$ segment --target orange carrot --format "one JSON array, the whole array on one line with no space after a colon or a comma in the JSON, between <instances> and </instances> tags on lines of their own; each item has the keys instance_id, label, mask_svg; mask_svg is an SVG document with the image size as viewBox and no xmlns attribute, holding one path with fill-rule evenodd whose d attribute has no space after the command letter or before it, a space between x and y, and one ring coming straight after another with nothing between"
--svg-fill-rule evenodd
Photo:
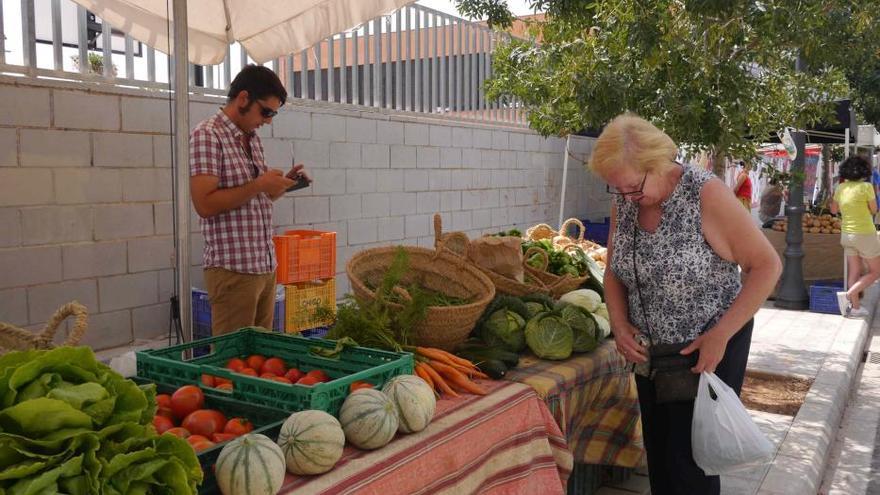
<instances>
[{"instance_id":1,"label":"orange carrot","mask_svg":"<svg viewBox=\"0 0 880 495\"><path fill-rule=\"evenodd\" d=\"M454 363L438 349L435 348L417 347L417 353L432 360L438 361L447 364L451 365Z\"/></svg>"},{"instance_id":2,"label":"orange carrot","mask_svg":"<svg viewBox=\"0 0 880 495\"><path fill-rule=\"evenodd\" d=\"M423 370L419 365L421 363L417 363L415 367L415 371L417 375L424 380L432 389L436 389L435 388L433 381L428 373Z\"/></svg>"},{"instance_id":3,"label":"orange carrot","mask_svg":"<svg viewBox=\"0 0 880 495\"><path fill-rule=\"evenodd\" d=\"M486 395L486 391L476 384L470 381L466 376L456 369L450 366L434 361L429 364L442 376L450 381L454 385L464 391L479 395Z\"/></svg>"},{"instance_id":4,"label":"orange carrot","mask_svg":"<svg viewBox=\"0 0 880 495\"><path fill-rule=\"evenodd\" d=\"M467 367L475 369L477 368L475 364L469 360L453 354L443 351L447 354L448 358L455 363Z\"/></svg>"},{"instance_id":5,"label":"orange carrot","mask_svg":"<svg viewBox=\"0 0 880 495\"><path fill-rule=\"evenodd\" d=\"M435 385L444 393L450 395L454 397L460 397L445 381L433 367L426 363L420 363L426 373L428 373Z\"/></svg>"},{"instance_id":6,"label":"orange carrot","mask_svg":"<svg viewBox=\"0 0 880 495\"><path fill-rule=\"evenodd\" d=\"M489 377L478 369L474 368L471 368L453 363L452 367L456 369L470 378L475 378L488 379Z\"/></svg>"}]
</instances>

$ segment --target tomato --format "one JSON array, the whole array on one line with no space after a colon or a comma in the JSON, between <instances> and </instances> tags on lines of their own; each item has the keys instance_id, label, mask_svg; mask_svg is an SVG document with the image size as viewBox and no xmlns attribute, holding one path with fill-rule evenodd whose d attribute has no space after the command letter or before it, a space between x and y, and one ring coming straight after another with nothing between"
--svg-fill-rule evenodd
<instances>
[{"instance_id":1,"label":"tomato","mask_svg":"<svg viewBox=\"0 0 880 495\"><path fill-rule=\"evenodd\" d=\"M293 383L295 383L306 374L295 368L290 368L284 376Z\"/></svg>"},{"instance_id":2,"label":"tomato","mask_svg":"<svg viewBox=\"0 0 880 495\"><path fill-rule=\"evenodd\" d=\"M231 434L227 433L214 433L210 438L216 443L220 443L228 441L233 439L237 437L238 435Z\"/></svg>"},{"instance_id":3,"label":"tomato","mask_svg":"<svg viewBox=\"0 0 880 495\"><path fill-rule=\"evenodd\" d=\"M260 370L265 362L267 360L262 356L257 354L249 356L246 360L247 366L255 370Z\"/></svg>"},{"instance_id":4,"label":"tomato","mask_svg":"<svg viewBox=\"0 0 880 495\"><path fill-rule=\"evenodd\" d=\"M161 406L157 408L157 410L156 415L165 417L172 421L175 419L173 411L170 407L163 407Z\"/></svg>"},{"instance_id":5,"label":"tomato","mask_svg":"<svg viewBox=\"0 0 880 495\"><path fill-rule=\"evenodd\" d=\"M296 383L302 385L311 386L317 383L319 383L319 380L313 376L309 375L306 375L299 379Z\"/></svg>"},{"instance_id":6,"label":"tomato","mask_svg":"<svg viewBox=\"0 0 880 495\"><path fill-rule=\"evenodd\" d=\"M224 384L232 384L231 380L224 378L218 377L214 377L214 380L217 387L219 387Z\"/></svg>"},{"instance_id":7,"label":"tomato","mask_svg":"<svg viewBox=\"0 0 880 495\"><path fill-rule=\"evenodd\" d=\"M207 387L213 388L216 385L214 376L203 374L201 376L201 383Z\"/></svg>"},{"instance_id":8,"label":"tomato","mask_svg":"<svg viewBox=\"0 0 880 495\"><path fill-rule=\"evenodd\" d=\"M237 372L246 367L245 363L242 359L238 358L232 358L227 362L226 367L231 370Z\"/></svg>"},{"instance_id":9,"label":"tomato","mask_svg":"<svg viewBox=\"0 0 880 495\"><path fill-rule=\"evenodd\" d=\"M282 359L275 357L267 359L260 369L260 373L272 373L278 376L284 376L287 371L287 367L285 363Z\"/></svg>"},{"instance_id":10,"label":"tomato","mask_svg":"<svg viewBox=\"0 0 880 495\"><path fill-rule=\"evenodd\" d=\"M200 435L192 435L186 438L187 442L191 445L196 452L200 452L208 449L216 445L204 436Z\"/></svg>"},{"instance_id":11,"label":"tomato","mask_svg":"<svg viewBox=\"0 0 880 495\"><path fill-rule=\"evenodd\" d=\"M313 376L317 381L322 382L326 382L330 380L329 376L322 370L318 369L308 371L307 376Z\"/></svg>"},{"instance_id":12,"label":"tomato","mask_svg":"<svg viewBox=\"0 0 880 495\"><path fill-rule=\"evenodd\" d=\"M291 384L294 382L291 382L288 378L281 376L270 377L271 380L287 384Z\"/></svg>"},{"instance_id":13,"label":"tomato","mask_svg":"<svg viewBox=\"0 0 880 495\"><path fill-rule=\"evenodd\" d=\"M260 378L271 379L275 378L279 375L277 375L273 373L262 373L261 375L260 373Z\"/></svg>"},{"instance_id":14,"label":"tomato","mask_svg":"<svg viewBox=\"0 0 880 495\"><path fill-rule=\"evenodd\" d=\"M175 391L171 398L171 408L175 417L179 419L184 418L194 411L200 409L204 406L204 395L199 387L191 385L187 385L181 387Z\"/></svg>"},{"instance_id":15,"label":"tomato","mask_svg":"<svg viewBox=\"0 0 880 495\"><path fill-rule=\"evenodd\" d=\"M158 433L161 434L169 430L170 429L174 428L174 425L170 418L163 416L155 415L152 421L152 424Z\"/></svg>"},{"instance_id":16,"label":"tomato","mask_svg":"<svg viewBox=\"0 0 880 495\"><path fill-rule=\"evenodd\" d=\"M240 370L237 372L244 375L253 376L255 377L259 375L257 373L254 369L250 368L244 368Z\"/></svg>"},{"instance_id":17,"label":"tomato","mask_svg":"<svg viewBox=\"0 0 880 495\"><path fill-rule=\"evenodd\" d=\"M156 397L156 402L159 407L163 407L170 408L171 406L171 395L167 394L158 394Z\"/></svg>"},{"instance_id":18,"label":"tomato","mask_svg":"<svg viewBox=\"0 0 880 495\"><path fill-rule=\"evenodd\" d=\"M167 429L165 433L172 434L181 438L187 439L190 435L190 432L184 428L180 427L174 427L174 428Z\"/></svg>"},{"instance_id":19,"label":"tomato","mask_svg":"<svg viewBox=\"0 0 880 495\"><path fill-rule=\"evenodd\" d=\"M226 417L220 412L215 410L201 409L190 413L183 421L181 426L195 435L201 435L208 437L218 432L223 432L226 422Z\"/></svg>"},{"instance_id":20,"label":"tomato","mask_svg":"<svg viewBox=\"0 0 880 495\"><path fill-rule=\"evenodd\" d=\"M368 382L358 380L351 383L349 388L350 392L352 392L356 390L370 388L374 388L374 385Z\"/></svg>"},{"instance_id":21,"label":"tomato","mask_svg":"<svg viewBox=\"0 0 880 495\"><path fill-rule=\"evenodd\" d=\"M218 390L228 391L232 391L233 390L233 386L230 382L226 382L224 383L218 384L216 388Z\"/></svg>"},{"instance_id":22,"label":"tomato","mask_svg":"<svg viewBox=\"0 0 880 495\"><path fill-rule=\"evenodd\" d=\"M226 424L223 432L236 435L242 435L253 431L254 427L253 423L248 420L244 418L231 418Z\"/></svg>"}]
</instances>

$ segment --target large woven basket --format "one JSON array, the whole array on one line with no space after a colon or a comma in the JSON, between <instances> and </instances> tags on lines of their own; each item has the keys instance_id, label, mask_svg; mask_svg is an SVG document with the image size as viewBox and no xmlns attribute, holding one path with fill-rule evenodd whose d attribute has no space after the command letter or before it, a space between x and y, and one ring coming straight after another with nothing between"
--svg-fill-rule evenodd
<instances>
[{"instance_id":1,"label":"large woven basket","mask_svg":"<svg viewBox=\"0 0 880 495\"><path fill-rule=\"evenodd\" d=\"M467 257L469 242L467 235L462 232L456 232L442 233L442 220L439 214L434 214L435 246L460 258L478 269L490 279L494 286L497 293L519 297L537 293L549 295L550 291L543 281L526 270L524 282L498 274L473 263Z\"/></svg>"},{"instance_id":2,"label":"large woven basket","mask_svg":"<svg viewBox=\"0 0 880 495\"><path fill-rule=\"evenodd\" d=\"M75 300L59 308L47 323L42 332L38 334L12 325L8 323L0 322L0 355L11 351L44 350L54 348L54 338L58 328L65 319L70 316L74 317L74 323L66 341L61 345L77 345L87 329L87 309Z\"/></svg>"},{"instance_id":3,"label":"large woven basket","mask_svg":"<svg viewBox=\"0 0 880 495\"><path fill-rule=\"evenodd\" d=\"M483 273L451 253L416 247L404 246L409 258L409 266L399 285L407 286L413 284L454 297L470 299L471 303L454 306L432 306L428 308L426 318L413 330L417 345L452 350L467 339L475 324L495 295L495 286ZM365 300L374 300L375 292L369 287L377 287L385 275L395 256L398 247L392 246L364 250L355 254L347 263L346 269L355 297ZM388 303L393 308L402 308L400 304Z\"/></svg>"}]
</instances>

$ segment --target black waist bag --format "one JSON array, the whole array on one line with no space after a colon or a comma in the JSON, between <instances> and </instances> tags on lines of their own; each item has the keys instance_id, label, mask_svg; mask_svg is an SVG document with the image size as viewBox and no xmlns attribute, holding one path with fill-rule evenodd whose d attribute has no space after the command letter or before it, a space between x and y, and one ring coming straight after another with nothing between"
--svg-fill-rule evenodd
<instances>
[{"instance_id":1,"label":"black waist bag","mask_svg":"<svg viewBox=\"0 0 880 495\"><path fill-rule=\"evenodd\" d=\"M696 398L699 382L699 375L690 370L698 363L698 350L688 355L681 355L680 351L692 343L693 341L675 344L657 344L650 347L650 362L651 368L650 377L653 381L655 392L655 403L690 401Z\"/></svg>"}]
</instances>

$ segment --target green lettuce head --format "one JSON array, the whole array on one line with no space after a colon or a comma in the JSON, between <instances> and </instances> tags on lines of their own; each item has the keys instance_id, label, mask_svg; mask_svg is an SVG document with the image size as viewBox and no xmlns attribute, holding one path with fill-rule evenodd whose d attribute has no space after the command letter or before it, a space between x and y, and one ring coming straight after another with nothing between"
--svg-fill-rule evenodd
<instances>
[{"instance_id":1,"label":"green lettuce head","mask_svg":"<svg viewBox=\"0 0 880 495\"><path fill-rule=\"evenodd\" d=\"M568 358L573 350L574 335L571 327L557 314L545 311L530 319L526 326L525 333L527 345L538 357L543 359L560 360Z\"/></svg>"},{"instance_id":2,"label":"green lettuce head","mask_svg":"<svg viewBox=\"0 0 880 495\"><path fill-rule=\"evenodd\" d=\"M525 321L520 315L513 311L506 309L499 309L492 313L489 317L482 325L480 331L480 336L488 345L513 352L521 352L526 346L524 333Z\"/></svg>"},{"instance_id":3,"label":"green lettuce head","mask_svg":"<svg viewBox=\"0 0 880 495\"><path fill-rule=\"evenodd\" d=\"M560 312L563 320L570 326L573 332L573 352L588 352L593 350L598 346L600 338L599 336L600 332L596 321L591 313L580 306L562 303Z\"/></svg>"}]
</instances>

